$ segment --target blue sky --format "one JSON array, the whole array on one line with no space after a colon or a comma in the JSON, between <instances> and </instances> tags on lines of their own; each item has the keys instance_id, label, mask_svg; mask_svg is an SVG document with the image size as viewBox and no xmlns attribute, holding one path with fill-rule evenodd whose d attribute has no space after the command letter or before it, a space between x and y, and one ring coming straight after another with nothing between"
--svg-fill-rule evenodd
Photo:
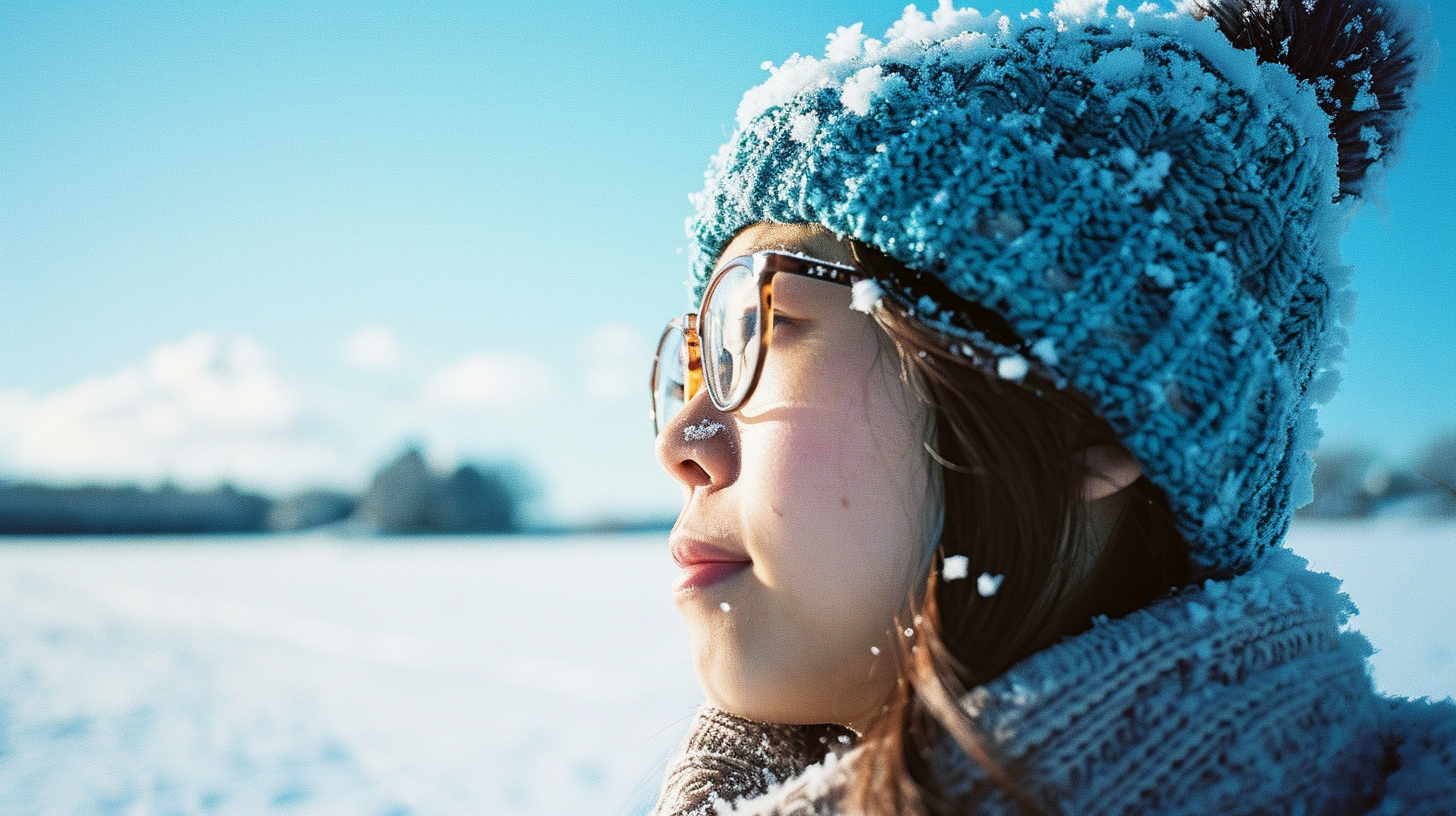
<instances>
[{"instance_id":1,"label":"blue sky","mask_svg":"<svg viewBox=\"0 0 1456 816\"><path fill-rule=\"evenodd\" d=\"M877 35L900 15L899 3L745 2L641 5L267 4L148 7L0 5L0 476L210 483L225 478L279 492L315 483L358 488L380 461L406 443L420 443L439 464L512 456L538 472L548 490L542 512L570 518L672 511L678 494L653 461L644 394L649 349L664 320L686 308L683 220L708 158L728 134L739 96L764 78L761 62L822 51L826 33L857 21ZM1446 147L1456 143L1456 77L1445 63L1417 97L1423 108L1382 198L1358 212L1344 245L1360 297L1342 393L1321 412L1328 440L1406 454L1436 431L1456 427L1456 273L1456 172ZM1456 9L1442 1L1433 15L1436 39L1456 43Z\"/></svg>"}]
</instances>

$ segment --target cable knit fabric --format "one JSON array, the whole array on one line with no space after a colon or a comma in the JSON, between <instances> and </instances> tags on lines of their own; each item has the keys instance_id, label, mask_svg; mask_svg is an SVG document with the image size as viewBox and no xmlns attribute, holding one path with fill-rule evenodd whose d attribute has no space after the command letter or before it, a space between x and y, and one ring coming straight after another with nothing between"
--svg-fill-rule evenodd
<instances>
[{"instance_id":1,"label":"cable knit fabric","mask_svg":"<svg viewBox=\"0 0 1456 816\"><path fill-rule=\"evenodd\" d=\"M1336 242L1347 213L1339 198L1336 149L1317 86L1230 44L1212 21L1150 11L1107 13L1093 2L1084 15L986 16L944 5L929 18L911 7L883 41L865 38L857 25L833 34L824 59L794 56L742 99L734 135L712 162L689 226L699 298L721 250L738 230L756 222L815 223L878 248L918 272L934 274L958 296L998 312L1025 343L996 372L1035 370L1088 396L1171 500L1202 577L1236 575L1283 536L1295 507L1309 501L1310 451L1318 440L1312 405L1331 396L1344 335L1335 318L1349 302ZM938 324L944 308L913 288L886 287L928 323ZM1395 130L1385 122L1359 130L1370 162L1389 154ZM1395 105L1366 82L1349 106Z\"/></svg>"},{"instance_id":2,"label":"cable knit fabric","mask_svg":"<svg viewBox=\"0 0 1456 816\"><path fill-rule=\"evenodd\" d=\"M853 731L834 725L797 726L755 722L734 716L712 707L705 707L695 718L681 752L691 762L678 762L668 770L656 813L678 816L706 816L729 805L731 800L757 796L800 774L808 767L847 749L853 740Z\"/></svg>"},{"instance_id":3,"label":"cable knit fabric","mask_svg":"<svg viewBox=\"0 0 1456 816\"><path fill-rule=\"evenodd\" d=\"M1371 649L1362 635L1342 629L1353 608L1332 577L1307 571L1303 559L1279 548L1239 578L1207 583L1116 620L1099 622L1091 629L1033 655L961 701L1029 788L1064 814L1456 814L1456 704L1383 698L1373 692L1366 661ZM829 814L846 812L845 791L859 752L834 757L765 792L778 770L806 761L801 737L783 740L785 726L763 726L715 712L703 723L735 735L702 754L698 729L672 767L657 813ZM1015 807L948 738L933 751L934 792L951 803L953 813L1016 813ZM716 774L725 754L769 769L748 785L735 782L752 774ZM672 782L686 777L718 797L682 797Z\"/></svg>"}]
</instances>

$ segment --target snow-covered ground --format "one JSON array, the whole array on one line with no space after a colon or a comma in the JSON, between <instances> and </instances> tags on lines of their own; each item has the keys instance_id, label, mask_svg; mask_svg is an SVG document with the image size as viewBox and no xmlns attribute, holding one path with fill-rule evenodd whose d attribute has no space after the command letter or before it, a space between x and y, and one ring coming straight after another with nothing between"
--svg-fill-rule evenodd
<instances>
[{"instance_id":1,"label":"snow-covered ground","mask_svg":"<svg viewBox=\"0 0 1456 816\"><path fill-rule=\"evenodd\" d=\"M305 537L112 543L10 543L0 548L0 811L7 814L297 813L542 814L631 812L655 794L655 773L701 699L688 658L686 632L668 597L674 571L662 536L571 540L445 539L374 542Z\"/></svg>"},{"instance_id":2,"label":"snow-covered ground","mask_svg":"<svg viewBox=\"0 0 1456 816\"><path fill-rule=\"evenodd\" d=\"M101 543L11 540L0 545L0 813L17 814L289 813L430 814L637 813L651 802L661 765L701 698L688 659L686 633L667 597L674 571L661 536L561 539L433 539L375 542L300 535L292 538L184 539ZM1456 695L1456 525L1389 521L1376 524L1300 526L1292 545L1320 568L1340 576L1363 613L1354 622L1380 649L1374 660L1376 683L1393 694Z\"/></svg>"},{"instance_id":3,"label":"snow-covered ground","mask_svg":"<svg viewBox=\"0 0 1456 816\"><path fill-rule=\"evenodd\" d=\"M1313 569L1337 576L1360 611L1350 624L1369 638L1377 653L1371 658L1376 686L1386 693L1412 697L1456 697L1456 523L1394 518L1358 523L1306 522L1296 525L1287 540L1291 548L1309 560Z\"/></svg>"}]
</instances>

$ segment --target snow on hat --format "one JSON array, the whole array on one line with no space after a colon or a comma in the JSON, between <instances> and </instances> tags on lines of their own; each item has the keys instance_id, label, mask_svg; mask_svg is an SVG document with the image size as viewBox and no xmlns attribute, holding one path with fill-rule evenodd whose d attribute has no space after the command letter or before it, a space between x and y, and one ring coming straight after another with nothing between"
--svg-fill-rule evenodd
<instances>
[{"instance_id":1,"label":"snow on hat","mask_svg":"<svg viewBox=\"0 0 1456 816\"><path fill-rule=\"evenodd\" d=\"M864 37L858 24L831 35L824 59L794 55L741 100L735 134L712 161L689 223L697 298L721 251L737 231L755 222L816 223L875 247L914 270L931 273L955 295L999 313L1017 333L1027 354L1001 370L1033 369L1088 396L1170 500L1201 577L1237 574L1285 534L1294 508L1310 499L1310 453L1319 438L1312 405L1333 395L1349 298L1337 244L1351 200L1368 184L1367 170L1391 156L1417 65L1409 27L1375 0L1228 0L1204 3L1198 19L1145 4L1135 13L1085 1L1015 19L942 5L929 18L911 6L881 41ZM932 311L916 291L890 287L892 296Z\"/></svg>"}]
</instances>

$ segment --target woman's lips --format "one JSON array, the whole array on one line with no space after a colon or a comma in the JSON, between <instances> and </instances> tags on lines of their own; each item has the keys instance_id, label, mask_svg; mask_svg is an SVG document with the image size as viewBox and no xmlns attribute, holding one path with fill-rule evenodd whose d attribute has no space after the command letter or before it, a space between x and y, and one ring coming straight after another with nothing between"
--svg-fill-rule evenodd
<instances>
[{"instance_id":1,"label":"woman's lips","mask_svg":"<svg viewBox=\"0 0 1456 816\"><path fill-rule=\"evenodd\" d=\"M704 589L726 579L749 566L751 562L745 561L704 561L684 566L675 590Z\"/></svg>"},{"instance_id":2,"label":"woman's lips","mask_svg":"<svg viewBox=\"0 0 1456 816\"><path fill-rule=\"evenodd\" d=\"M683 570L676 590L703 589L722 581L751 565L751 560L727 548L713 545L684 536L673 536L670 540L671 555Z\"/></svg>"}]
</instances>

